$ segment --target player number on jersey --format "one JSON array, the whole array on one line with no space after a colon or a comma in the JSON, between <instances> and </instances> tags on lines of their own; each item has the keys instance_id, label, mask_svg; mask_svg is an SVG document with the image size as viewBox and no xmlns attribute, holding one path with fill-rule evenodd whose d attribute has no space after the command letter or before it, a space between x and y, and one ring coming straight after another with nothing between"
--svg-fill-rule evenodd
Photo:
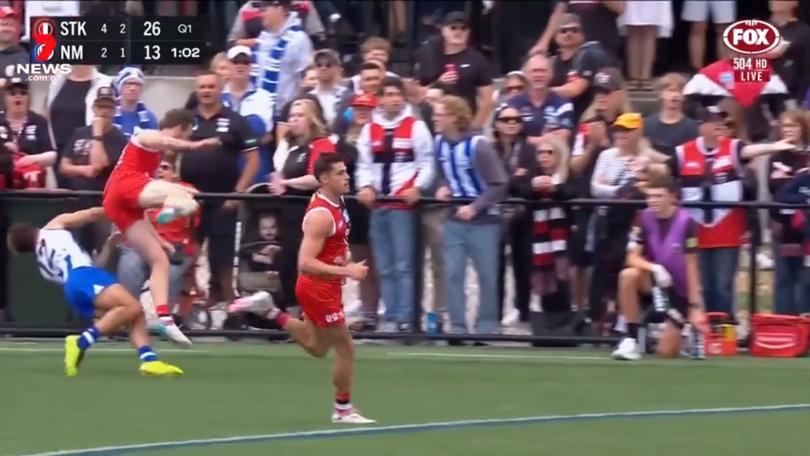
<instances>
[{"instance_id":1,"label":"player number on jersey","mask_svg":"<svg viewBox=\"0 0 810 456\"><path fill-rule=\"evenodd\" d=\"M336 313L331 313L326 315L324 320L328 323L334 323L340 321L343 317L343 312L334 312Z\"/></svg>"}]
</instances>

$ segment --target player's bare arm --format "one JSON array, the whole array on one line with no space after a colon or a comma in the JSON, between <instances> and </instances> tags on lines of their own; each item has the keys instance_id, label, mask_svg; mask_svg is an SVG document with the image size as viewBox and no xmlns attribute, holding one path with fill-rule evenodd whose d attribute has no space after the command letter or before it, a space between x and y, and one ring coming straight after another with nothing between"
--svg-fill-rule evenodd
<instances>
[{"instance_id":1,"label":"player's bare arm","mask_svg":"<svg viewBox=\"0 0 810 456\"><path fill-rule=\"evenodd\" d=\"M633 246L628 250L626 262L626 266L638 269L643 271L652 272L655 265L644 258L641 252L641 246Z\"/></svg>"},{"instance_id":2,"label":"player's bare arm","mask_svg":"<svg viewBox=\"0 0 810 456\"><path fill-rule=\"evenodd\" d=\"M221 140L216 137L195 141L186 140L175 138L157 131L148 131L139 134L137 138L138 143L145 148L157 150L169 149L177 151L193 151L211 148L221 145Z\"/></svg>"},{"instance_id":3,"label":"player's bare arm","mask_svg":"<svg viewBox=\"0 0 810 456\"><path fill-rule=\"evenodd\" d=\"M95 207L70 213L62 214L49 221L44 228L49 229L69 229L78 228L87 224L102 220L106 218L103 207Z\"/></svg>"},{"instance_id":4,"label":"player's bare arm","mask_svg":"<svg viewBox=\"0 0 810 456\"><path fill-rule=\"evenodd\" d=\"M322 250L325 241L332 233L334 221L329 213L325 211L313 211L305 218L303 229L304 234L299 253L298 267L300 272L313 275L347 277L359 280L365 277L368 267L363 263L349 263L343 266L330 265L316 258Z\"/></svg>"}]
</instances>

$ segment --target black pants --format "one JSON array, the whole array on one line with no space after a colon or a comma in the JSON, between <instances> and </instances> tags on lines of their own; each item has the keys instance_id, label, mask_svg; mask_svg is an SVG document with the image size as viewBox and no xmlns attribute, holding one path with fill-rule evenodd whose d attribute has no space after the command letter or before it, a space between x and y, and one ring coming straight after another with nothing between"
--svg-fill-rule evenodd
<instances>
[{"instance_id":1,"label":"black pants","mask_svg":"<svg viewBox=\"0 0 810 456\"><path fill-rule=\"evenodd\" d=\"M222 281L224 274L233 269L235 234L237 214L235 210L225 210L220 202L202 204L201 222L197 235L198 242L202 245L203 240L208 239L208 247L207 256L210 270L209 289L209 299L213 301L220 301L225 299Z\"/></svg>"},{"instance_id":2,"label":"black pants","mask_svg":"<svg viewBox=\"0 0 810 456\"><path fill-rule=\"evenodd\" d=\"M306 212L307 203L300 201L290 201L281 208L279 219L279 231L281 239L281 248L279 273L282 291L282 300L278 303L280 308L284 309L297 305L295 294L295 289L298 273L298 251L303 238L302 225L303 219Z\"/></svg>"},{"instance_id":3,"label":"black pants","mask_svg":"<svg viewBox=\"0 0 810 456\"><path fill-rule=\"evenodd\" d=\"M506 266L505 255L506 242L510 244L515 290L515 306L519 312L521 322L528 322L531 291L532 250L531 239L531 215L528 211L515 216L508 224L500 254L499 273L499 303L498 316L499 322L503 317L503 313L506 284L505 279Z\"/></svg>"},{"instance_id":4,"label":"black pants","mask_svg":"<svg viewBox=\"0 0 810 456\"><path fill-rule=\"evenodd\" d=\"M608 300L615 300L618 286L618 277L625 263L626 255L626 248L628 240L627 232L611 232L612 237L607 237L597 242L594 248L594 260L589 292L589 316L594 323L600 321L605 317Z\"/></svg>"}]
</instances>

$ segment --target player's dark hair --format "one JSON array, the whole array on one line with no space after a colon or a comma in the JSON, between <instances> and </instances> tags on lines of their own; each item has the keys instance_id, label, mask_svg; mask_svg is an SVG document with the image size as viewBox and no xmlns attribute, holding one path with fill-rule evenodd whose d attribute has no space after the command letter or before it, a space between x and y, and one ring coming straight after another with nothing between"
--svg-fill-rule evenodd
<instances>
[{"instance_id":1,"label":"player's dark hair","mask_svg":"<svg viewBox=\"0 0 810 456\"><path fill-rule=\"evenodd\" d=\"M386 88L391 87L397 88L404 94L405 90L404 83L401 78L394 76L388 76L384 78L379 90L379 94L381 97L384 93Z\"/></svg>"},{"instance_id":2,"label":"player's dark hair","mask_svg":"<svg viewBox=\"0 0 810 456\"><path fill-rule=\"evenodd\" d=\"M668 174L658 175L657 174L650 177L647 187L649 189L663 189L676 196L679 194L679 190L678 185L674 178Z\"/></svg>"},{"instance_id":3,"label":"player's dark hair","mask_svg":"<svg viewBox=\"0 0 810 456\"><path fill-rule=\"evenodd\" d=\"M336 153L325 153L320 155L318 159L314 162L313 169L313 173L319 182L323 175L332 171L334 165L338 163L343 163L344 161L341 155Z\"/></svg>"},{"instance_id":4,"label":"player's dark hair","mask_svg":"<svg viewBox=\"0 0 810 456\"><path fill-rule=\"evenodd\" d=\"M178 126L182 126L185 128L192 126L194 123L194 113L184 108L179 108L167 111L160 123L159 129L166 129Z\"/></svg>"},{"instance_id":5,"label":"player's dark hair","mask_svg":"<svg viewBox=\"0 0 810 456\"><path fill-rule=\"evenodd\" d=\"M15 223L9 228L7 240L8 246L14 251L20 253L27 253L35 251L39 228L29 223Z\"/></svg>"}]
</instances>

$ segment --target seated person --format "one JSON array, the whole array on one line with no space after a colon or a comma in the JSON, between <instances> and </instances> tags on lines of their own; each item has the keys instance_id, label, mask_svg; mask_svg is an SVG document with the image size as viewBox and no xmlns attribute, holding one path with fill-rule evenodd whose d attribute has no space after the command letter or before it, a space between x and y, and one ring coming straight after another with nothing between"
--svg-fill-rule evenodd
<instances>
[{"instance_id":1,"label":"seated person","mask_svg":"<svg viewBox=\"0 0 810 456\"><path fill-rule=\"evenodd\" d=\"M628 333L611 356L618 360L639 360L643 350L638 341L638 332L643 319L638 294L660 294L654 298L657 313L664 313L666 325L657 346L658 355L667 358L678 357L681 351L681 332L687 322L691 322L693 334L705 334L708 330L704 309L701 303L700 282L697 253L697 228L687 211L678 205L678 188L670 176L657 176L649 181L646 191L648 208L640 212L632 228L627 253L626 268L620 272L618 304L621 313L627 321ZM693 358L703 358L702 337L693 337Z\"/></svg>"}]
</instances>

